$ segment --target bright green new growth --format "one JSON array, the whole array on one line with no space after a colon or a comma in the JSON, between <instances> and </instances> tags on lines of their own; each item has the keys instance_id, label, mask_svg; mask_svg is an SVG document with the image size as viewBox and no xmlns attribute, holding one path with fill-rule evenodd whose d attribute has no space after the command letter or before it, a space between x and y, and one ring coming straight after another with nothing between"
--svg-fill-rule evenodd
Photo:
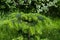
<instances>
[{"instance_id":1,"label":"bright green new growth","mask_svg":"<svg viewBox=\"0 0 60 40\"><path fill-rule=\"evenodd\" d=\"M52 23L52 20L50 20L50 19L38 13L23 13L24 12L16 13L16 12L9 15L8 15L8 18L5 17L6 19L0 21L0 40L27 40L30 39L30 40L45 40L45 39L48 40L50 38L47 36L46 35L49 35L49 32L51 32L51 30L55 29L55 27L54 24ZM46 34L46 33L48 33ZM46 37L44 38L44 37ZM44 36L45 35L45 36ZM47 38L46 38L47 37Z\"/></svg>"}]
</instances>

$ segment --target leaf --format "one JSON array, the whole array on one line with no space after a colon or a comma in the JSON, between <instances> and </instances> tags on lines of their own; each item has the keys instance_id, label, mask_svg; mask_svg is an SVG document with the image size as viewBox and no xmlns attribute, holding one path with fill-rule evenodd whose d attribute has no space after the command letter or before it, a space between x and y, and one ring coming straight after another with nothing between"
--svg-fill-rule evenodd
<instances>
[{"instance_id":1,"label":"leaf","mask_svg":"<svg viewBox=\"0 0 60 40\"><path fill-rule=\"evenodd\" d=\"M31 35L34 35L35 33L35 28L34 27L30 27L30 29L29 30Z\"/></svg>"}]
</instances>

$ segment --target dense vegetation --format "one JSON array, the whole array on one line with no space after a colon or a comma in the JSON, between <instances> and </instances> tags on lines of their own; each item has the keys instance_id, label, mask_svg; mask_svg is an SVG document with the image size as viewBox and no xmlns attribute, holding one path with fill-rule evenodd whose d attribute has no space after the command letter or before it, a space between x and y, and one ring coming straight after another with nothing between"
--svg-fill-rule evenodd
<instances>
[{"instance_id":1,"label":"dense vegetation","mask_svg":"<svg viewBox=\"0 0 60 40\"><path fill-rule=\"evenodd\" d=\"M60 40L60 17L59 19L60 15L60 0L0 0L0 40Z\"/></svg>"}]
</instances>

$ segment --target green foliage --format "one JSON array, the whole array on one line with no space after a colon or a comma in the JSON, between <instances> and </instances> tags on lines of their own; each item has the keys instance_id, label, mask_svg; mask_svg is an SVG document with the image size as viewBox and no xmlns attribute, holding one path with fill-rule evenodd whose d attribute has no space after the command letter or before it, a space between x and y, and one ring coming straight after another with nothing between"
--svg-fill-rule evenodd
<instances>
[{"instance_id":1,"label":"green foliage","mask_svg":"<svg viewBox=\"0 0 60 40\"><path fill-rule=\"evenodd\" d=\"M6 11L4 12L9 11L11 11L9 12L16 10L17 9L24 12L28 13L31 12L36 12L34 13L38 12L36 13L41 13L47 16L51 16L55 17L58 16L59 18L60 14L59 15L60 11L59 8L60 10L60 0L8 0L10 1L6 0L0 0L0 9ZM54 9L54 13L53 11ZM55 11L55 9L56 9L56 10Z\"/></svg>"},{"instance_id":2,"label":"green foliage","mask_svg":"<svg viewBox=\"0 0 60 40\"><path fill-rule=\"evenodd\" d=\"M56 19L55 17L60 17L60 0L0 0L0 40L60 40L60 19L58 18ZM45 16L50 16L55 20L53 20L48 17ZM40 15L43 14L45 15Z\"/></svg>"},{"instance_id":3,"label":"green foliage","mask_svg":"<svg viewBox=\"0 0 60 40\"><path fill-rule=\"evenodd\" d=\"M29 38L30 40L50 40L51 39L51 40L55 40L56 39L56 40L59 39L60 36L57 37L55 37L56 36L59 35L59 32L58 32L59 30L54 29L56 28L52 22L52 20L50 20L50 19L38 13L34 13L34 14L33 13L29 13L27 14L27 13L20 12L19 14L18 12L15 12L9 15L8 15L8 18L6 16L4 20L0 20L0 31L1 33L0 34L1 36L0 36L0 40L28 40ZM8 19L8 18L10 18ZM54 35L56 35L54 36ZM54 30L54 31L53 30ZM55 30L56 30L56 31ZM57 32L57 33L56 32ZM56 34L55 34L56 33ZM53 36L52 36L53 35Z\"/></svg>"},{"instance_id":4,"label":"green foliage","mask_svg":"<svg viewBox=\"0 0 60 40\"><path fill-rule=\"evenodd\" d=\"M23 9L24 8L28 9L27 8L30 10L29 8L32 7L31 10L34 10L35 8L35 11L40 12L44 11L47 12L49 8L47 7L55 6L56 8L56 3L60 1L56 0L51 0L53 1L49 0L8 0L10 1L6 0L0 0L1 4L0 2L0 9L8 8L12 9L18 7L19 6L23 6L21 8Z\"/></svg>"}]
</instances>

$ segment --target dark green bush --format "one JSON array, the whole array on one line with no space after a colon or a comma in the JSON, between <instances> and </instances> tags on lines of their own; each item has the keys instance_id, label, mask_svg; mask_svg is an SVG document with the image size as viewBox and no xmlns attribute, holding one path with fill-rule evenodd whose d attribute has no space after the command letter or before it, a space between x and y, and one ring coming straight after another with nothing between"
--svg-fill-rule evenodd
<instances>
[{"instance_id":1,"label":"dark green bush","mask_svg":"<svg viewBox=\"0 0 60 40\"><path fill-rule=\"evenodd\" d=\"M24 8L28 8L30 10L29 8L31 7L31 10L36 9L34 10L38 12L45 11L45 12L48 11L48 7L55 6L57 5L55 4L59 1L57 0L51 0L53 1L49 0L25 0L27 1L23 0L8 0L10 1L6 0L0 0L0 9L9 8L11 9L22 6L21 8L23 9Z\"/></svg>"},{"instance_id":2,"label":"dark green bush","mask_svg":"<svg viewBox=\"0 0 60 40\"><path fill-rule=\"evenodd\" d=\"M27 12L27 13L29 12L33 12L37 13L35 12L40 13L47 15L48 17L48 15L51 16L55 16L53 17L58 16L59 18L60 14L59 16L60 10L59 11L60 7L59 3L60 5L60 0L8 0L10 1L6 0L0 0L0 9L6 11L4 12L9 11L14 11L15 9L19 9L20 11ZM54 12L53 13L53 11L54 11ZM57 11L57 12L56 13L56 11Z\"/></svg>"}]
</instances>

